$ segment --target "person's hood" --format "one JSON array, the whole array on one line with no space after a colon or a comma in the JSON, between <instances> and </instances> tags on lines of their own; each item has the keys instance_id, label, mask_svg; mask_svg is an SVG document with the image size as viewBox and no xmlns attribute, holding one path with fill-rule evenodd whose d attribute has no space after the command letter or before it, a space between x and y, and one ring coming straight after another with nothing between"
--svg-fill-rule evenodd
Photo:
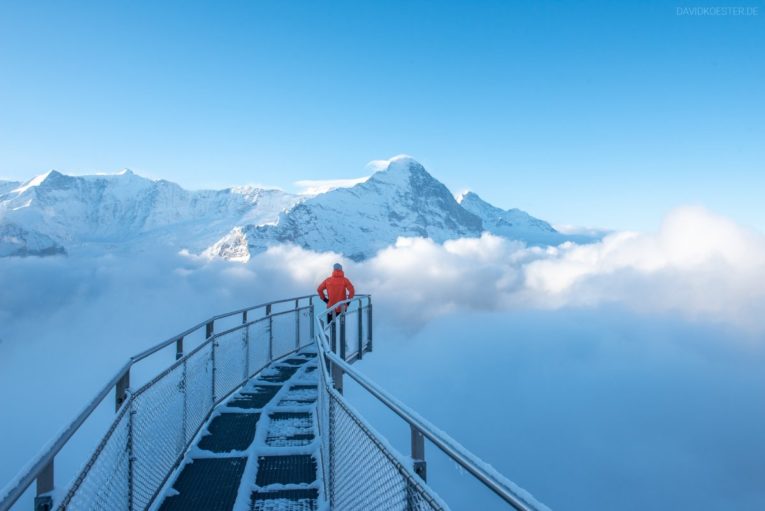
<instances>
[{"instance_id":1,"label":"person's hood","mask_svg":"<svg viewBox=\"0 0 765 511\"><path fill-rule=\"evenodd\" d=\"M339 269L340 270L336 269L332 271L332 277L336 278L339 277L344 277L344 273L343 270Z\"/></svg>"}]
</instances>

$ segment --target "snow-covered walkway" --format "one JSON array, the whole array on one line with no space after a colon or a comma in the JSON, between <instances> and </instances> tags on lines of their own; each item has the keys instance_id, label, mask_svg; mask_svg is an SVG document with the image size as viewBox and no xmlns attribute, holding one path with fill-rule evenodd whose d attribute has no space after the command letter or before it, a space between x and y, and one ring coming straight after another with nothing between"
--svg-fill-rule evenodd
<instances>
[{"instance_id":1,"label":"snow-covered walkway","mask_svg":"<svg viewBox=\"0 0 765 511\"><path fill-rule=\"evenodd\" d=\"M316 511L323 500L316 412L318 373L315 353L309 349L271 365L247 383L244 387L218 406L166 486L154 509L159 511L190 510L216 511L220 510L253 511Z\"/></svg>"}]
</instances>

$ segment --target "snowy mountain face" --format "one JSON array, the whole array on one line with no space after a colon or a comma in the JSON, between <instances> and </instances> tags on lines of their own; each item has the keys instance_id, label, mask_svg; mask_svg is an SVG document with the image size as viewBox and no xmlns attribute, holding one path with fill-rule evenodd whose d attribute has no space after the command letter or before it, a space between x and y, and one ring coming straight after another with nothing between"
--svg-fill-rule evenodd
<instances>
[{"instance_id":1,"label":"snowy mountain face","mask_svg":"<svg viewBox=\"0 0 765 511\"><path fill-rule=\"evenodd\" d=\"M373 256L378 250L394 243L399 236L427 237L439 242L454 238L479 236L482 230L481 220L460 206L446 187L434 178L417 162L409 158L402 157L392 160L386 169L376 173L364 182L349 188L339 188L304 201L281 215L275 225L259 226L249 225L235 231L208 250L207 255L241 259L248 252L252 254L264 251L271 243L290 242L315 251L337 251L356 261Z\"/></svg>"},{"instance_id":2,"label":"snowy mountain face","mask_svg":"<svg viewBox=\"0 0 765 511\"><path fill-rule=\"evenodd\" d=\"M65 254L66 252L64 248L49 237L43 234L36 232L27 230L15 224L0 224L0 257L17 256L44 256Z\"/></svg>"},{"instance_id":3,"label":"snowy mountain face","mask_svg":"<svg viewBox=\"0 0 765 511\"><path fill-rule=\"evenodd\" d=\"M519 210L504 211L483 201L475 193L463 197L463 204L458 203L447 188L428 173L421 164L408 157L398 157L389 161L387 168L374 174L366 181L349 188L336 189L304 201L280 215L278 222L274 225L262 226L249 225L236 229L206 251L207 255L239 260L245 260L275 243L290 242L315 251L335 251L355 260L362 260L372 256L380 249L393 244L399 236L426 237L438 242L463 237L478 237L485 229L497 235L525 241L531 244L558 244L568 239L548 224Z\"/></svg>"},{"instance_id":4,"label":"snowy mountain face","mask_svg":"<svg viewBox=\"0 0 765 511\"><path fill-rule=\"evenodd\" d=\"M503 210L494 206L483 200L476 194L471 191L461 195L457 200L463 208L477 216L482 220L484 229L494 234L512 239L522 240L532 245L545 245L558 244L566 241L566 237L554 229L549 223L531 216L527 213L518 209Z\"/></svg>"},{"instance_id":5,"label":"snowy mountain face","mask_svg":"<svg viewBox=\"0 0 765 511\"><path fill-rule=\"evenodd\" d=\"M279 191L248 187L232 188L215 191L188 191L173 183L161 180L155 181L138 176L129 171L117 175L69 176L52 171L0 194L0 224L14 224L32 232L38 232L65 246L107 242L111 244L129 242L157 243L200 251L221 237L235 225L243 223L259 224L276 221L280 210L293 206L301 198Z\"/></svg>"},{"instance_id":6,"label":"snowy mountain face","mask_svg":"<svg viewBox=\"0 0 765 511\"><path fill-rule=\"evenodd\" d=\"M16 188L22 184L15 181L10 181L0 180L0 197L6 193Z\"/></svg>"},{"instance_id":7,"label":"snowy mountain face","mask_svg":"<svg viewBox=\"0 0 765 511\"><path fill-rule=\"evenodd\" d=\"M401 237L426 237L438 242L464 237L478 237L484 231L535 245L557 244L576 238L558 232L549 224L517 209L503 210L495 207L470 192L455 200L451 192L412 158L402 156L389 160L367 180L307 197L253 187L239 187L217 190L188 191L169 181L145 179L128 171L115 175L69 176L53 171L23 183L0 182L0 256L61 254L77 249L141 251L161 247L178 251L184 249L208 256L243 261L275 244L292 243L310 250L338 252L356 261L369 258Z\"/></svg>"}]
</instances>

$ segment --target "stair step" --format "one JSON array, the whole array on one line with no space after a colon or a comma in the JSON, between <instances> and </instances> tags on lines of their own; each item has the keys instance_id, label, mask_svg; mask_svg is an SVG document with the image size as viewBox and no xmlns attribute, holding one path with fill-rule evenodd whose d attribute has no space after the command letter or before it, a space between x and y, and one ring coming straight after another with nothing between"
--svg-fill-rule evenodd
<instances>
[{"instance_id":1,"label":"stair step","mask_svg":"<svg viewBox=\"0 0 765 511\"><path fill-rule=\"evenodd\" d=\"M317 511L318 507L318 489L305 489L280 490L268 492L260 491L253 492L252 499L251 511Z\"/></svg>"},{"instance_id":2,"label":"stair step","mask_svg":"<svg viewBox=\"0 0 765 511\"><path fill-rule=\"evenodd\" d=\"M246 464L247 458L211 458L209 459L198 459L186 465L173 485L173 489L179 493L167 497L160 507L160 511L229 511L233 508L239 489L240 483Z\"/></svg>"},{"instance_id":3,"label":"stair step","mask_svg":"<svg viewBox=\"0 0 765 511\"><path fill-rule=\"evenodd\" d=\"M270 421L269 429L266 441L267 445L275 447L302 446L309 444L314 440L313 423L311 414L307 412L275 412L269 415Z\"/></svg>"},{"instance_id":4,"label":"stair step","mask_svg":"<svg viewBox=\"0 0 765 511\"><path fill-rule=\"evenodd\" d=\"M256 432L256 425L260 417L260 413L223 413L213 419L208 427L209 435L203 436L198 445L200 449L206 450L218 453L246 450L252 443Z\"/></svg>"},{"instance_id":5,"label":"stair step","mask_svg":"<svg viewBox=\"0 0 765 511\"><path fill-rule=\"evenodd\" d=\"M279 386L257 386L254 392L247 392L243 391L228 402L226 406L249 409L257 409L265 407L282 387Z\"/></svg>"},{"instance_id":6,"label":"stair step","mask_svg":"<svg viewBox=\"0 0 765 511\"><path fill-rule=\"evenodd\" d=\"M258 457L258 466L256 480L257 486L264 487L273 484L295 484L310 483L316 481L317 465L316 460L310 455L288 455L284 456L264 456Z\"/></svg>"},{"instance_id":7,"label":"stair step","mask_svg":"<svg viewBox=\"0 0 765 511\"><path fill-rule=\"evenodd\" d=\"M284 361L282 363L286 364L293 366L300 366L308 362L308 359L304 358L292 358Z\"/></svg>"},{"instance_id":8,"label":"stair step","mask_svg":"<svg viewBox=\"0 0 765 511\"><path fill-rule=\"evenodd\" d=\"M281 383L285 382L292 377L299 368L294 366L278 366L273 369L277 372L275 373L269 371L269 374L260 376L259 379L263 381L277 383Z\"/></svg>"}]
</instances>

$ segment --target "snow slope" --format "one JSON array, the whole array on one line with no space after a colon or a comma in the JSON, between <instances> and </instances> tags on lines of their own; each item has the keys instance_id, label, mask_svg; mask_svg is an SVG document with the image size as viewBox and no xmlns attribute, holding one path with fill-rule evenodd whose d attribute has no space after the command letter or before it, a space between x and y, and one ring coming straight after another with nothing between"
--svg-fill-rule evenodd
<instances>
[{"instance_id":1,"label":"snow slope","mask_svg":"<svg viewBox=\"0 0 765 511\"><path fill-rule=\"evenodd\" d=\"M39 256L58 255L66 253L65 249L48 236L38 232L27 230L15 224L9 223L0 224L0 257L15 256Z\"/></svg>"},{"instance_id":2,"label":"snow slope","mask_svg":"<svg viewBox=\"0 0 765 511\"><path fill-rule=\"evenodd\" d=\"M579 243L589 243L599 239L599 235L569 234L561 233L546 222L530 215L524 211L515 208L507 210L503 210L494 206L480 198L475 192L465 192L456 199L463 208L481 218L484 230L511 239L521 240L530 245L542 246L547 245L558 245L567 241L571 241Z\"/></svg>"},{"instance_id":3,"label":"snow slope","mask_svg":"<svg viewBox=\"0 0 765 511\"><path fill-rule=\"evenodd\" d=\"M16 188L22 184L15 181L0 180L0 197L10 191Z\"/></svg>"},{"instance_id":4,"label":"snow slope","mask_svg":"<svg viewBox=\"0 0 765 511\"><path fill-rule=\"evenodd\" d=\"M178 249L183 248L200 251L230 230L235 225L243 223L257 224L276 221L280 210L291 207L301 198L281 191L247 187L238 187L221 190L188 191L171 182L140 177L128 170L115 175L67 176L54 170L35 178L0 195L0 224L15 224L31 231L38 232L67 247L91 243L123 244L129 242L140 245L161 243Z\"/></svg>"}]
</instances>

